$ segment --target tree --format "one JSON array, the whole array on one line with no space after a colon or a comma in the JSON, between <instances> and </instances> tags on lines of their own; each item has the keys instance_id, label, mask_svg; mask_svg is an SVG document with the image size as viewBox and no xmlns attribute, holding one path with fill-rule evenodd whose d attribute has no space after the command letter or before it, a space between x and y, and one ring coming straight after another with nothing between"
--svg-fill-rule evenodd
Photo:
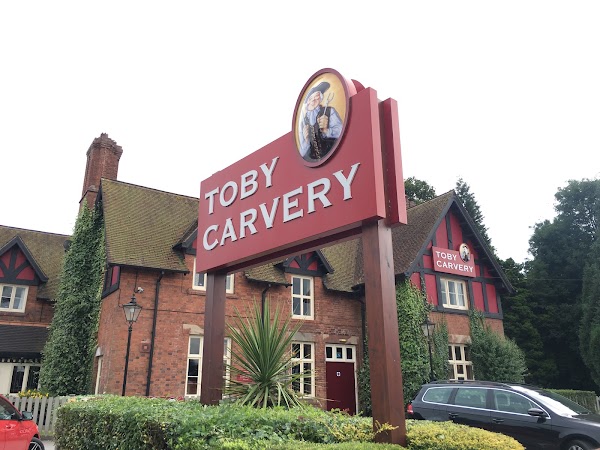
<instances>
[{"instance_id":1,"label":"tree","mask_svg":"<svg viewBox=\"0 0 600 450\"><path fill-rule=\"evenodd\" d=\"M477 379L492 381L498 381L523 383L527 369L524 355L515 342L496 333L485 323L481 312L472 310L469 314L472 342L470 347L471 357Z\"/></svg>"},{"instance_id":2,"label":"tree","mask_svg":"<svg viewBox=\"0 0 600 450\"><path fill-rule=\"evenodd\" d=\"M407 200L414 202L418 204L428 201L436 197L435 189L426 182L421 180L419 180L414 177L410 177L405 180L404 185L405 189L405 193Z\"/></svg>"},{"instance_id":3,"label":"tree","mask_svg":"<svg viewBox=\"0 0 600 450\"><path fill-rule=\"evenodd\" d=\"M461 178L456 181L455 191L461 202L475 223L477 230L491 250L495 253L495 248L491 245L491 240L488 234L488 230L484 223L484 217L474 195L470 191L469 185Z\"/></svg>"},{"instance_id":4,"label":"tree","mask_svg":"<svg viewBox=\"0 0 600 450\"><path fill-rule=\"evenodd\" d=\"M557 215L552 221L546 220L535 225L533 234L530 240L530 253L534 256L527 270L527 285L532 295L530 303L532 311L536 318L535 326L543 342L545 363L540 369L532 373L532 380L547 387L591 390L596 387L588 370L581 370L585 367L580 350L579 325L582 319L582 293L585 263L590 260L591 250L597 237L600 214L600 180L570 180L566 187L559 189L555 197L557 202L555 208ZM550 367L550 363L557 369L549 373L543 366Z\"/></svg>"},{"instance_id":5,"label":"tree","mask_svg":"<svg viewBox=\"0 0 600 450\"><path fill-rule=\"evenodd\" d=\"M76 222L71 242L64 259L53 319L50 328L49 337L43 350L42 367L40 375L41 388L53 395L84 394L89 392L91 386L93 358L96 342L105 255L104 244L103 221L99 205L93 212L84 203Z\"/></svg>"},{"instance_id":6,"label":"tree","mask_svg":"<svg viewBox=\"0 0 600 450\"><path fill-rule=\"evenodd\" d=\"M600 240L596 239L593 245L588 259L588 263L585 268L583 278L583 287L581 307L581 323L580 327L579 340L581 355L585 364L590 370L592 378L598 387L600 387L600 279Z\"/></svg>"},{"instance_id":7,"label":"tree","mask_svg":"<svg viewBox=\"0 0 600 450\"><path fill-rule=\"evenodd\" d=\"M527 367L530 372L525 375L526 382L531 382L531 372L538 374L550 374L556 372L556 367L552 360L547 359L544 354L542 339L536 326L537 319L531 308L531 293L527 284L526 271L527 263L517 263L510 257L507 261L500 261L503 270L509 281L516 291L515 295L502 298L503 320L505 335L515 341L519 348L523 350Z\"/></svg>"}]
</instances>

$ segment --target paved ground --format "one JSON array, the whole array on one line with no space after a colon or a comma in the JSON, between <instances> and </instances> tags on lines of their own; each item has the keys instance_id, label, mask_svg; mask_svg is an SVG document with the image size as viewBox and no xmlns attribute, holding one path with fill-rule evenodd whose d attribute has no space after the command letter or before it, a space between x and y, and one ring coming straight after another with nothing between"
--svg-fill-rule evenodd
<instances>
[{"instance_id":1,"label":"paved ground","mask_svg":"<svg viewBox=\"0 0 600 450\"><path fill-rule=\"evenodd\" d=\"M42 441L45 447L45 450L55 450L54 442L51 440L44 440Z\"/></svg>"}]
</instances>

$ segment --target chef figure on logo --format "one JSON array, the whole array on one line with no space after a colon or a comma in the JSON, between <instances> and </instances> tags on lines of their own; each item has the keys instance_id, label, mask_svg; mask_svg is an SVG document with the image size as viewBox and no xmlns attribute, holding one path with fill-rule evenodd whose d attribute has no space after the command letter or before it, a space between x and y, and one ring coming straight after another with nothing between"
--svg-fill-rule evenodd
<instances>
[{"instance_id":1,"label":"chef figure on logo","mask_svg":"<svg viewBox=\"0 0 600 450\"><path fill-rule=\"evenodd\" d=\"M333 93L327 94L327 90L331 87L328 82L323 81L310 89L305 98L303 108L303 116L300 122L299 132L300 144L300 154L307 161L317 161L324 157L330 151L341 134L343 126L342 120L334 107L328 105L333 98Z\"/></svg>"}]
</instances>

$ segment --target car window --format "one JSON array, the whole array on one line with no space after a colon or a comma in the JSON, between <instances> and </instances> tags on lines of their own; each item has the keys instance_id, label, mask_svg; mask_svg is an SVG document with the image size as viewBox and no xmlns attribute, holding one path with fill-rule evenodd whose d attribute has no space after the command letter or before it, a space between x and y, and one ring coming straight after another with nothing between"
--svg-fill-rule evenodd
<instances>
[{"instance_id":1,"label":"car window","mask_svg":"<svg viewBox=\"0 0 600 450\"><path fill-rule=\"evenodd\" d=\"M447 404L453 389L453 387L435 387L427 390L423 397L423 401L436 403L440 403Z\"/></svg>"},{"instance_id":2,"label":"car window","mask_svg":"<svg viewBox=\"0 0 600 450\"><path fill-rule=\"evenodd\" d=\"M486 408L486 401L487 389L481 388L466 387L458 388L454 402L455 405L460 406L464 406L482 408Z\"/></svg>"},{"instance_id":3,"label":"car window","mask_svg":"<svg viewBox=\"0 0 600 450\"><path fill-rule=\"evenodd\" d=\"M493 390L493 394L495 409L499 411L526 414L528 410L538 406L526 398L519 394L502 390Z\"/></svg>"},{"instance_id":4,"label":"car window","mask_svg":"<svg viewBox=\"0 0 600 450\"><path fill-rule=\"evenodd\" d=\"M529 389L518 386L513 388L515 389L522 390L533 397L537 400L553 409L557 413L561 415L573 415L590 414L591 412L583 406L563 396L550 391Z\"/></svg>"},{"instance_id":5,"label":"car window","mask_svg":"<svg viewBox=\"0 0 600 450\"><path fill-rule=\"evenodd\" d=\"M18 415L17 411L12 404L0 398L0 420L8 420L15 419L19 416Z\"/></svg>"}]
</instances>

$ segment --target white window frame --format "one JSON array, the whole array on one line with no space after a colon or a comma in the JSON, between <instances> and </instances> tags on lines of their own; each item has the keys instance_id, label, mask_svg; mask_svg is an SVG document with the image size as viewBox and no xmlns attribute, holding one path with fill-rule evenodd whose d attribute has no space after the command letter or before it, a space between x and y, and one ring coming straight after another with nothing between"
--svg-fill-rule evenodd
<instances>
[{"instance_id":1,"label":"white window frame","mask_svg":"<svg viewBox=\"0 0 600 450\"><path fill-rule=\"evenodd\" d=\"M27 302L28 290L28 286L7 284L0 284L0 297L4 299L4 288L11 288L11 293L8 308L0 307L0 312L25 312L25 307ZM23 295L21 299L21 303L19 308L14 307L16 293L19 289L23 289Z\"/></svg>"},{"instance_id":2,"label":"white window frame","mask_svg":"<svg viewBox=\"0 0 600 450\"><path fill-rule=\"evenodd\" d=\"M291 278L291 284L290 288L291 296L291 308L292 318L296 318L308 320L314 320L314 311L315 307L314 294L314 278L305 276L293 275ZM298 299L300 303L300 314L294 314L294 298ZM309 281L309 286L310 292L307 296L304 292L303 288L305 279ZM296 294L294 292L294 280L299 279L300 293ZM310 314L305 314L304 300L309 300Z\"/></svg>"},{"instance_id":3,"label":"white window frame","mask_svg":"<svg viewBox=\"0 0 600 450\"><path fill-rule=\"evenodd\" d=\"M103 360L103 356L98 356L97 359L97 372L96 376L94 394L97 395L99 394L100 381L102 366Z\"/></svg>"},{"instance_id":4,"label":"white window frame","mask_svg":"<svg viewBox=\"0 0 600 450\"><path fill-rule=\"evenodd\" d=\"M449 344L449 355L450 359L448 361L450 365L450 379L457 380L474 380L473 364L472 361L466 359L466 351L467 345L461 344ZM458 349L459 359L455 357ZM462 374L460 373L461 369L462 367Z\"/></svg>"},{"instance_id":5,"label":"white window frame","mask_svg":"<svg viewBox=\"0 0 600 450\"><path fill-rule=\"evenodd\" d=\"M185 378L185 383L184 396L191 398L199 397L201 393L202 365L204 336L195 334L197 335L190 335L188 341ZM231 350L231 339L225 336L224 341L223 361L225 373L224 378L225 387L229 385L230 378ZM190 360L198 360L197 394L192 394L188 393L188 388L189 366ZM191 341L194 338L199 339L199 353L190 353Z\"/></svg>"},{"instance_id":6,"label":"white window frame","mask_svg":"<svg viewBox=\"0 0 600 450\"><path fill-rule=\"evenodd\" d=\"M192 282L192 288L195 290L206 291L206 273L196 273L196 258L194 258L194 264ZM227 275L226 282L226 293L230 294L234 294L234 282L235 278L233 273Z\"/></svg>"},{"instance_id":7,"label":"white window frame","mask_svg":"<svg viewBox=\"0 0 600 450\"><path fill-rule=\"evenodd\" d=\"M468 294L466 282L457 279L441 278L440 281L442 304L444 308L466 310L468 309ZM454 293L456 304L451 304L451 286L454 285ZM459 287L462 287L462 297L459 293Z\"/></svg>"},{"instance_id":8,"label":"white window frame","mask_svg":"<svg viewBox=\"0 0 600 450\"><path fill-rule=\"evenodd\" d=\"M356 347L353 345L331 344L327 344L325 358L326 362L356 362ZM352 356L351 358L348 358L348 349L351 350ZM327 355L328 348L331 348L331 357ZM337 350L341 350L342 357L338 356Z\"/></svg>"},{"instance_id":9,"label":"white window frame","mask_svg":"<svg viewBox=\"0 0 600 450\"><path fill-rule=\"evenodd\" d=\"M10 371L10 380L8 389L10 394L17 394L26 390L27 385L29 380L30 370L33 367L41 368L41 364L37 363L16 363L12 365ZM24 374L20 389L16 392L10 392L10 388L12 384L12 377L15 367L19 366L24 366ZM39 389L39 382L38 384L35 389Z\"/></svg>"},{"instance_id":10,"label":"white window frame","mask_svg":"<svg viewBox=\"0 0 600 450\"><path fill-rule=\"evenodd\" d=\"M204 340L202 335L190 335L188 340L187 353L186 365L185 374L185 384L184 395L187 397L197 397L200 395L201 387L202 363L203 351L203 346ZM197 383L196 393L188 393L189 372L190 360L198 360L198 368ZM190 353L192 339L199 339L198 353Z\"/></svg>"},{"instance_id":11,"label":"white window frame","mask_svg":"<svg viewBox=\"0 0 600 450\"><path fill-rule=\"evenodd\" d=\"M292 356L291 360L293 364L292 372L297 373L308 371L300 376L298 382L301 389L300 396L305 397L315 397L316 386L315 377L315 348L314 343L307 342L293 341L291 344L292 348L291 349ZM305 383L307 377L310 377L310 393L302 392L306 384ZM305 346L310 346L310 358L306 358L304 355ZM300 345L300 351L298 357L295 357L294 352L294 345ZM293 372L295 367L300 366L300 372ZM310 369L307 371L305 364L310 364Z\"/></svg>"}]
</instances>

